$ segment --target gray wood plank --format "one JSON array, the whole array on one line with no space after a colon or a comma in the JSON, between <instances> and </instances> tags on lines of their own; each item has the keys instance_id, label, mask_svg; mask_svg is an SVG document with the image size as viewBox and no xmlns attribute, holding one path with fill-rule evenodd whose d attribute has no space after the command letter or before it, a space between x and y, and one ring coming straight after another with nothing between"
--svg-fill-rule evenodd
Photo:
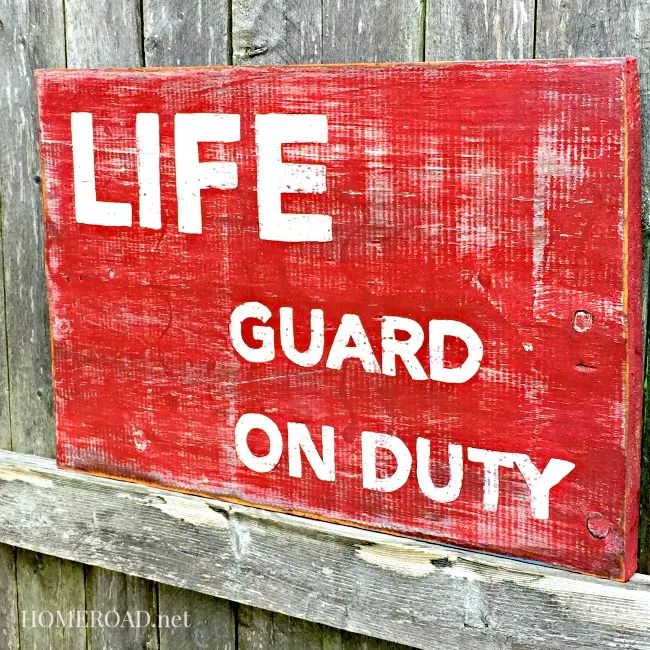
<instances>
[{"instance_id":1,"label":"gray wood plank","mask_svg":"<svg viewBox=\"0 0 650 650\"><path fill-rule=\"evenodd\" d=\"M144 36L145 61L147 66L163 66L222 65L228 62L229 37L228 32L228 0L143 0Z\"/></svg>"},{"instance_id":2,"label":"gray wood plank","mask_svg":"<svg viewBox=\"0 0 650 650\"><path fill-rule=\"evenodd\" d=\"M13 452L0 451L0 542L158 581L329 626L419 648L476 650L593 648L610 646L622 650L650 650L650 577L637 575L627 584L601 580L528 563L386 535L128 483L57 469L54 461Z\"/></svg>"},{"instance_id":3,"label":"gray wood plank","mask_svg":"<svg viewBox=\"0 0 650 650\"><path fill-rule=\"evenodd\" d=\"M143 65L142 19L139 1L125 0L118 2L105 2L94 0L65 0L65 9L67 66L73 68L100 67L139 67Z\"/></svg>"},{"instance_id":4,"label":"gray wood plank","mask_svg":"<svg viewBox=\"0 0 650 650\"><path fill-rule=\"evenodd\" d=\"M418 61L423 59L424 52L423 23L423 3L419 0L323 0L323 61L328 63L333 62L375 62L398 61Z\"/></svg>"},{"instance_id":5,"label":"gray wood plank","mask_svg":"<svg viewBox=\"0 0 650 650\"><path fill-rule=\"evenodd\" d=\"M646 309L643 313L647 317L648 291L648 275L650 246L650 130L650 0L584 0L574 3L568 3L563 0L538 0L536 39L536 57L541 58L557 57L634 56L638 59L640 78L642 115L643 159L642 201L644 230L644 283L642 301ZM642 471L643 480L641 506L639 571L650 573L650 428L646 427L644 435L644 455ZM644 318L644 339L647 348L647 318ZM650 405L650 394L646 388L646 411Z\"/></svg>"},{"instance_id":6,"label":"gray wood plank","mask_svg":"<svg viewBox=\"0 0 650 650\"><path fill-rule=\"evenodd\" d=\"M72 68L89 67L138 67L143 65L142 32L142 18L139 0L126 0L119 3L101 2L94 0L66 0L66 35L67 65ZM85 606L87 611L107 612L115 611L122 617L128 612L145 612L154 619L157 614L157 600L156 585L148 581L96 567L87 567L85 571ZM113 627L104 625L90 626L87 631L87 650L153 650L158 647L158 633L155 627L135 628L128 625Z\"/></svg>"},{"instance_id":7,"label":"gray wood plank","mask_svg":"<svg viewBox=\"0 0 650 650\"><path fill-rule=\"evenodd\" d=\"M235 628L236 624L235 609L230 602L210 596L163 584L159 584L159 611L164 618L160 633L160 650L232 650L237 648Z\"/></svg>"},{"instance_id":8,"label":"gray wood plank","mask_svg":"<svg viewBox=\"0 0 650 650\"><path fill-rule=\"evenodd\" d=\"M15 566L15 548L0 544L0 646L5 650L19 650L18 617Z\"/></svg>"},{"instance_id":9,"label":"gray wood plank","mask_svg":"<svg viewBox=\"0 0 650 650\"><path fill-rule=\"evenodd\" d=\"M116 616L112 613L111 626L99 625L88 627L87 632L89 649L95 648L103 650L153 650L158 648L158 634L155 626L145 624L157 620L157 603L155 583L125 574L87 566L85 584L86 610L101 612L104 620L108 612L116 611L122 624L114 627L112 623ZM143 622L142 626L138 627L138 622ZM129 613L132 618L126 618Z\"/></svg>"},{"instance_id":10,"label":"gray wood plank","mask_svg":"<svg viewBox=\"0 0 650 650\"><path fill-rule=\"evenodd\" d=\"M321 0L232 0L233 62L239 65L264 64L318 63L322 61L322 29L323 17Z\"/></svg>"},{"instance_id":11,"label":"gray wood plank","mask_svg":"<svg viewBox=\"0 0 650 650\"><path fill-rule=\"evenodd\" d=\"M438 0L426 3L426 60L502 59L533 58L535 12L535 0L466 0L459 2L452 0Z\"/></svg>"},{"instance_id":12,"label":"gray wood plank","mask_svg":"<svg viewBox=\"0 0 650 650\"><path fill-rule=\"evenodd\" d=\"M233 62L238 65L318 63L322 61L323 31L323 13L322 0L232 0ZM239 649L294 648L322 648L322 627L310 622L276 614L259 608L240 606L237 611L237 637ZM334 630L331 638L340 640L340 632Z\"/></svg>"},{"instance_id":13,"label":"gray wood plank","mask_svg":"<svg viewBox=\"0 0 650 650\"><path fill-rule=\"evenodd\" d=\"M6 361L0 362L0 388L2 443L7 444L6 426L9 418L12 426L11 443L14 449L49 456L54 454L49 328L44 276L41 184L37 145L36 103L33 82L33 69L40 67L61 67L65 65L63 6L60 0L28 0L0 5L0 89L0 133L0 166L2 217L2 237L6 322L0 325L7 333L6 348L3 331L0 337L0 356L8 359L10 410L6 409ZM20 609L54 611L68 608L83 609L83 572L79 567L55 558L44 558L25 551L18 551L13 568L13 552L6 551L3 556L7 573L18 575L18 582L5 583L8 599L17 597ZM54 638L61 648L85 648L85 630L68 632L39 628L23 628L19 630L22 648L43 650Z\"/></svg>"},{"instance_id":14,"label":"gray wood plank","mask_svg":"<svg viewBox=\"0 0 650 650\"><path fill-rule=\"evenodd\" d=\"M422 15L419 2L371 2L323 3L319 0L233 0L232 9L233 49L233 62L237 65L318 63L322 61L417 60L422 52L421 23ZM238 611L238 640L240 648L340 648L342 641L340 631L255 608L240 607ZM373 645L376 641L355 635L347 646L352 650L354 642ZM377 49L377 43L382 43L381 49ZM386 42L389 29L392 33ZM357 22L351 24L354 16Z\"/></svg>"},{"instance_id":15,"label":"gray wood plank","mask_svg":"<svg viewBox=\"0 0 650 650\"><path fill-rule=\"evenodd\" d=\"M276 613L243 605L238 608L238 650L303 650L307 648L315 650L408 650L405 646L374 638L343 631Z\"/></svg>"},{"instance_id":16,"label":"gray wood plank","mask_svg":"<svg viewBox=\"0 0 650 650\"><path fill-rule=\"evenodd\" d=\"M17 549L18 610L20 619L20 650L86 650L86 629L82 626L77 626L74 617L72 626L68 626L70 612L76 612L84 609L83 578L83 566L78 563ZM61 614L61 619L57 619L57 612Z\"/></svg>"},{"instance_id":17,"label":"gray wood plank","mask_svg":"<svg viewBox=\"0 0 650 650\"><path fill-rule=\"evenodd\" d=\"M2 215L2 240L9 374L13 449L50 456L54 454L49 330L43 259L43 241L41 183L37 144L36 102L32 69L39 67L61 67L65 65L63 10L60 0L27 0L0 4L0 62L0 134L0 171ZM6 404L6 367L4 359L0 363L0 403ZM9 413L4 405L1 409L0 428L5 443ZM0 335L0 357L6 357L3 331Z\"/></svg>"},{"instance_id":18,"label":"gray wood plank","mask_svg":"<svg viewBox=\"0 0 650 650\"><path fill-rule=\"evenodd\" d=\"M147 66L223 65L229 62L229 6L226 0L143 0L144 46L145 61ZM189 650L207 648L218 650L234 650L236 645L235 628L235 606L231 603L187 590L157 584L159 614L170 622L174 616L188 616L191 622L191 628L164 626L158 630L161 650Z\"/></svg>"}]
</instances>

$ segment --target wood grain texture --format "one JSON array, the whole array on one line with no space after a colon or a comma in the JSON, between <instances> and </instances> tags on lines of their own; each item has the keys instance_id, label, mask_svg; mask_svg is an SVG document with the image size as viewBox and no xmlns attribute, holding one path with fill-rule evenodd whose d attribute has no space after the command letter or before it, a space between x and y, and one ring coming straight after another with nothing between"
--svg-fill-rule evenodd
<instances>
[{"instance_id":1,"label":"wood grain texture","mask_svg":"<svg viewBox=\"0 0 650 650\"><path fill-rule=\"evenodd\" d=\"M423 29L423 4L421 0L323 0L323 39L322 54L323 62L330 63L357 62L398 62L419 61L423 59L424 46Z\"/></svg>"},{"instance_id":2,"label":"wood grain texture","mask_svg":"<svg viewBox=\"0 0 650 650\"><path fill-rule=\"evenodd\" d=\"M229 61L229 2L225 0L144 0L142 5L144 28L144 53L146 66L226 65ZM190 591L159 584L157 588L159 613L168 617L187 614L193 623L191 629L163 627L159 631L160 650L190 650L207 648L234 650L236 645L235 626L235 609L234 604Z\"/></svg>"},{"instance_id":3,"label":"wood grain texture","mask_svg":"<svg viewBox=\"0 0 650 650\"><path fill-rule=\"evenodd\" d=\"M140 0L128 0L120 3L100 2L93 0L66 0L66 33L67 65L72 68L91 67L137 67L143 64L142 34L141 25L142 20ZM114 610L122 615L129 611L144 611L156 616L157 585L141 579L113 572L97 567L87 567L84 573L85 585L85 610L105 613ZM158 647L158 634L155 628L145 628L94 626L87 629L87 650L153 650Z\"/></svg>"},{"instance_id":4,"label":"wood grain texture","mask_svg":"<svg viewBox=\"0 0 650 650\"><path fill-rule=\"evenodd\" d=\"M117 612L120 621L124 621L129 612L133 618L140 612L141 621L156 621L158 613L156 585L149 581L136 577L95 567L85 567L85 609L90 612L95 611L101 612L104 620L107 612ZM86 631L87 637L87 650L158 650L158 630L153 626L136 627L127 623L123 625L113 626L101 625L89 626ZM183 646L179 644L179 650L185 650Z\"/></svg>"},{"instance_id":5,"label":"wood grain texture","mask_svg":"<svg viewBox=\"0 0 650 650\"><path fill-rule=\"evenodd\" d=\"M426 60L434 61L439 60L510 59L533 58L535 11L535 0L466 0L459 2L452 0L434 0L426 3Z\"/></svg>"},{"instance_id":6,"label":"wood grain texture","mask_svg":"<svg viewBox=\"0 0 650 650\"><path fill-rule=\"evenodd\" d=\"M65 616L72 611L84 610L83 576L84 568L79 563L27 551L20 548L17 553L18 610L20 618L20 650L87 650L86 641L86 629L81 627L58 625L56 621L57 610ZM39 625L39 614L44 611L45 626ZM53 625L48 623L50 613L53 618ZM32 612L35 612L35 621L32 623ZM23 611L26 619L23 625Z\"/></svg>"},{"instance_id":7,"label":"wood grain texture","mask_svg":"<svg viewBox=\"0 0 650 650\"><path fill-rule=\"evenodd\" d=\"M339 630L322 625L245 605L240 605L238 609L238 650L245 650L336 650L408 650L405 646L374 638Z\"/></svg>"},{"instance_id":8,"label":"wood grain texture","mask_svg":"<svg viewBox=\"0 0 650 650\"><path fill-rule=\"evenodd\" d=\"M0 127L0 193L4 274L3 290L6 324L0 325L0 424L3 447L8 441L8 422L12 425L11 445L17 450L48 456L54 454L54 434L51 391L51 368L48 311L44 285L41 174L37 145L36 102L33 81L33 68L65 65L63 6L59 0L28 0L0 5ZM57 610L69 604L83 608L83 573L80 568L55 558L44 558L25 551L18 551L13 575L18 577L16 608ZM52 637L49 630L37 629L20 630L21 649L40 650L47 647ZM61 649L85 648L85 630L68 635L54 634ZM16 596L16 584L11 577L13 553L7 550L2 553L9 579L4 585L8 599ZM10 616L6 621L9 633L12 620ZM8 358L9 383L6 382ZM11 405L7 410L7 394Z\"/></svg>"},{"instance_id":9,"label":"wood grain texture","mask_svg":"<svg viewBox=\"0 0 650 650\"><path fill-rule=\"evenodd\" d=\"M650 242L648 227L650 220L650 112L650 3L646 0L582 0L578 2L567 2L563 0L538 0L536 39L536 57L543 58L562 56L607 56L623 52L627 55L638 57L643 127L642 211L645 233L642 294L644 323L643 340L647 341L647 324ZM642 471L639 571L650 573L650 428L646 420ZM645 396L646 418L650 407L650 397L646 381ZM646 366L649 360L646 349Z\"/></svg>"},{"instance_id":10,"label":"wood grain texture","mask_svg":"<svg viewBox=\"0 0 650 650\"><path fill-rule=\"evenodd\" d=\"M223 65L228 63L228 17L228 0L143 0L144 40L144 53L146 66L213 65Z\"/></svg>"},{"instance_id":11,"label":"wood grain texture","mask_svg":"<svg viewBox=\"0 0 650 650\"><path fill-rule=\"evenodd\" d=\"M23 2L3 3L0 9L0 61L0 133L0 166L2 229L6 315L13 448L25 452L49 456L54 454L54 432L52 411L49 326L43 263L43 244L41 174L37 144L36 100L33 82L33 68L65 65L63 10L60 0L30 0ZM6 405L7 391L4 338L4 328L0 323L0 404ZM0 426L4 443L7 438L8 408L0 406Z\"/></svg>"},{"instance_id":12,"label":"wood grain texture","mask_svg":"<svg viewBox=\"0 0 650 650\"><path fill-rule=\"evenodd\" d=\"M44 72L39 76L43 153L48 202L48 264L53 313L60 463L65 466L213 494L320 517L544 561L622 579L635 571L640 413L640 259L638 94L632 61L609 59L600 61L459 63L382 66L189 69L150 72ZM328 144L302 148L294 161L325 163L330 184L326 193L293 195L291 212L331 215L334 236L319 246L260 237L253 115L292 111L296 106L327 117ZM203 192L202 233L183 232L177 197L183 162L174 166L173 115L211 111L242 114L242 141L225 147L238 162L239 185L233 190ZM309 364L295 362L284 344L261 364L236 345L230 320L253 300L270 306L266 332L282 330L281 306L296 309L301 319L319 304L325 311L321 355ZM133 226L114 228L75 220L70 112L95 113L98 195L134 208ZM159 230L139 227L134 114L159 113L162 132L162 225ZM481 358L469 377L453 383L423 371L429 356L423 325L462 324L479 340ZM294 422L303 423L320 448L321 425L331 427L336 469L329 480L310 470L296 475L283 438ZM251 413L277 421L278 455L267 469L257 469L233 449L237 420ZM367 483L369 435L396 435L409 462L402 483L387 491ZM388 369L381 321L399 315L421 332L417 377L404 367ZM356 314L376 368L332 361L344 314ZM569 466L553 483L552 501L540 513L523 461L537 473L548 467ZM421 475L448 479L448 444L456 445L462 477L451 498L430 494ZM491 505L488 475L472 448L513 454ZM444 354L453 367L466 363L467 352L457 348ZM310 344L307 327L291 325L301 350ZM590 519L604 520L604 533L590 530ZM252 454L265 455L260 432ZM257 315L245 318L244 338Z\"/></svg>"},{"instance_id":13,"label":"wood grain texture","mask_svg":"<svg viewBox=\"0 0 650 650\"><path fill-rule=\"evenodd\" d=\"M323 11L322 0L232 0L233 62L240 65L273 64L301 64L320 63L323 59ZM257 648L264 650L268 647L315 648L321 647L325 650L336 650L344 647L341 631L251 607L240 606L237 611L238 648ZM352 635L345 647L349 650L366 645L373 649L379 642L374 639Z\"/></svg>"},{"instance_id":14,"label":"wood grain texture","mask_svg":"<svg viewBox=\"0 0 650 650\"><path fill-rule=\"evenodd\" d=\"M99 2L95 0L65 0L66 43L67 65L72 68L139 66L144 64L142 29L142 18L139 1L129 0L117 2Z\"/></svg>"},{"instance_id":15,"label":"wood grain texture","mask_svg":"<svg viewBox=\"0 0 650 650\"><path fill-rule=\"evenodd\" d=\"M232 0L233 62L238 65L308 63L318 63L322 61L323 38L322 30L323 20L322 0Z\"/></svg>"},{"instance_id":16,"label":"wood grain texture","mask_svg":"<svg viewBox=\"0 0 650 650\"><path fill-rule=\"evenodd\" d=\"M556 569L300 518L57 469L53 460L0 451L0 541L209 594L345 630L414 646L439 650L588 649L611 646L623 650L648 650L650 646L650 578L638 575L624 584L575 575Z\"/></svg>"},{"instance_id":17,"label":"wood grain texture","mask_svg":"<svg viewBox=\"0 0 650 650\"><path fill-rule=\"evenodd\" d=\"M15 548L0 543L0 646L5 650L19 650L19 626L16 581Z\"/></svg>"},{"instance_id":18,"label":"wood grain texture","mask_svg":"<svg viewBox=\"0 0 650 650\"><path fill-rule=\"evenodd\" d=\"M174 616L179 624L176 628L172 625L160 629L160 650L234 650L238 647L236 637L236 609L231 602L165 584L158 584L159 612L171 621ZM189 626L185 625L186 620Z\"/></svg>"}]
</instances>

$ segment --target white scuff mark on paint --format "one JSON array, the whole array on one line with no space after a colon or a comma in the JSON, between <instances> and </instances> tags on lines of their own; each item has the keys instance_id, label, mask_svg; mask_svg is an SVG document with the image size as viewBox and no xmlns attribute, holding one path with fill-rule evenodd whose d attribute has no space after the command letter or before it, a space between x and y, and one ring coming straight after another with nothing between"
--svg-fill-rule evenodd
<instances>
[{"instance_id":1,"label":"white scuff mark on paint","mask_svg":"<svg viewBox=\"0 0 650 650\"><path fill-rule=\"evenodd\" d=\"M529 352L533 351L534 347L532 343L530 343L524 342L523 344L522 342L523 349L528 352Z\"/></svg>"},{"instance_id":2,"label":"white scuff mark on paint","mask_svg":"<svg viewBox=\"0 0 650 650\"><path fill-rule=\"evenodd\" d=\"M208 504L201 501L196 501L192 499L179 497L165 496L162 501L149 504L150 506L160 510L169 516L174 518L199 527L206 527L218 529L229 529L229 524L228 519L225 515L210 508Z\"/></svg>"},{"instance_id":3,"label":"white scuff mark on paint","mask_svg":"<svg viewBox=\"0 0 650 650\"><path fill-rule=\"evenodd\" d=\"M557 204L568 204L571 199L570 191L575 189L579 182L584 179L586 172L583 162L583 153L580 139L574 134L561 134L557 125L550 124L540 127L534 165L534 180L532 250L532 271L534 283L534 309L536 316L539 309L538 301L544 291L543 275L546 250L549 242L549 234L546 218L547 211ZM560 179L562 187L554 189L553 198L551 194L551 183L553 179Z\"/></svg>"},{"instance_id":4,"label":"white scuff mark on paint","mask_svg":"<svg viewBox=\"0 0 650 650\"><path fill-rule=\"evenodd\" d=\"M144 432L139 429L133 428L133 438L136 449L141 452L145 452L149 444L149 440L145 436Z\"/></svg>"},{"instance_id":5,"label":"white scuff mark on paint","mask_svg":"<svg viewBox=\"0 0 650 650\"><path fill-rule=\"evenodd\" d=\"M69 320L64 318L56 317L55 316L54 321L53 334L55 339L60 339L65 337L71 330L71 325Z\"/></svg>"},{"instance_id":6,"label":"white scuff mark on paint","mask_svg":"<svg viewBox=\"0 0 650 650\"><path fill-rule=\"evenodd\" d=\"M53 486L52 480L38 475L26 469L8 468L0 468L0 481L8 482L15 481L19 481L39 487L43 487L48 488Z\"/></svg>"}]
</instances>

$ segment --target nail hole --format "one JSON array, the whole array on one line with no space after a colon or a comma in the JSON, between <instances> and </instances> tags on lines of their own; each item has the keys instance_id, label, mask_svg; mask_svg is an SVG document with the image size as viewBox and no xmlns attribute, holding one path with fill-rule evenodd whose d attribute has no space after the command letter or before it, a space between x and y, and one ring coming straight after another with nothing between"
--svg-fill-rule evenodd
<instances>
[{"instance_id":1,"label":"nail hole","mask_svg":"<svg viewBox=\"0 0 650 650\"><path fill-rule=\"evenodd\" d=\"M588 530L592 537L596 539L603 539L609 535L611 528L610 524L601 513L591 513L587 516L586 525Z\"/></svg>"},{"instance_id":2,"label":"nail hole","mask_svg":"<svg viewBox=\"0 0 650 650\"><path fill-rule=\"evenodd\" d=\"M589 311L583 310L579 310L574 313L573 322L573 326L576 331L582 333L586 332L592 328L594 320L593 315Z\"/></svg>"},{"instance_id":3,"label":"nail hole","mask_svg":"<svg viewBox=\"0 0 650 650\"><path fill-rule=\"evenodd\" d=\"M36 392L36 394L39 399L42 398L43 394L43 390L40 388L38 388Z\"/></svg>"},{"instance_id":4,"label":"nail hole","mask_svg":"<svg viewBox=\"0 0 650 650\"><path fill-rule=\"evenodd\" d=\"M114 269L110 268L108 272L109 278L112 279L115 277L115 273Z\"/></svg>"},{"instance_id":5,"label":"nail hole","mask_svg":"<svg viewBox=\"0 0 650 650\"><path fill-rule=\"evenodd\" d=\"M35 183L40 184L41 182L41 176L39 175L34 175L33 179Z\"/></svg>"}]
</instances>

